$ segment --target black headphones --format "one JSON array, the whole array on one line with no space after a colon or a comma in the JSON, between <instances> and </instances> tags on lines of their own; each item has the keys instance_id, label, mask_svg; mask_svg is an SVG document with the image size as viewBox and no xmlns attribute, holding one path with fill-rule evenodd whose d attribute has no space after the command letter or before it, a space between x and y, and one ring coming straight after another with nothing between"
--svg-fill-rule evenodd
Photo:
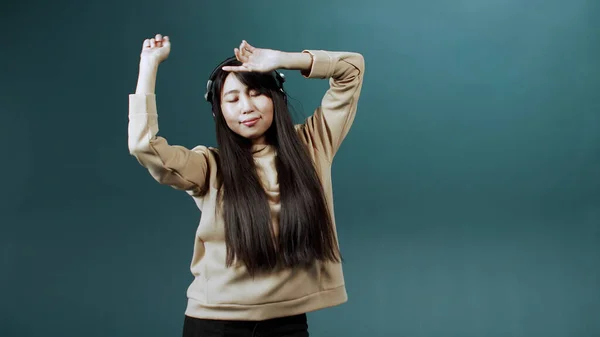
<instances>
[{"instance_id":1,"label":"black headphones","mask_svg":"<svg viewBox=\"0 0 600 337\"><path fill-rule=\"evenodd\" d=\"M210 75L206 85L206 91L204 97L207 102L212 103L212 98L214 94L213 91L213 83L217 72L226 64L233 60L237 60L235 56L228 58L221 62L218 66L214 68ZM273 69L272 74L276 80L278 87L280 91L284 92L283 87L283 83L285 82L285 78L283 74Z\"/></svg>"}]
</instances>

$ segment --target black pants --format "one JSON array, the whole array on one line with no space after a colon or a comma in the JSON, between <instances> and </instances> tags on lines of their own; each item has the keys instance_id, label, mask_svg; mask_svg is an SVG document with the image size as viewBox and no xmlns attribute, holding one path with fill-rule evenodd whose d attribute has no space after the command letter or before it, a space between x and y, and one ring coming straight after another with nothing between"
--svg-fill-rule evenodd
<instances>
[{"instance_id":1,"label":"black pants","mask_svg":"<svg viewBox=\"0 0 600 337\"><path fill-rule=\"evenodd\" d=\"M201 319L185 316L183 331L183 337L309 337L306 313L293 316L272 319L261 321L242 321L220 320Z\"/></svg>"}]
</instances>

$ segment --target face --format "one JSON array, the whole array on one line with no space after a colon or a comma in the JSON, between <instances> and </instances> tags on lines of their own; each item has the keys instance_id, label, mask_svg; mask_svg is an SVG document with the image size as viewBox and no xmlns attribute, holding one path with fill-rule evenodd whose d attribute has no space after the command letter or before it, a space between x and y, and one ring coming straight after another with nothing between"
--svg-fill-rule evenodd
<instances>
[{"instance_id":1,"label":"face","mask_svg":"<svg viewBox=\"0 0 600 337\"><path fill-rule=\"evenodd\" d=\"M221 97L221 109L225 120L229 128L236 133L246 138L251 139L254 144L265 144L265 139L264 134L268 130L272 123L273 117L273 103L271 98L254 90L251 90L245 85L232 73L227 76L223 86Z\"/></svg>"}]
</instances>

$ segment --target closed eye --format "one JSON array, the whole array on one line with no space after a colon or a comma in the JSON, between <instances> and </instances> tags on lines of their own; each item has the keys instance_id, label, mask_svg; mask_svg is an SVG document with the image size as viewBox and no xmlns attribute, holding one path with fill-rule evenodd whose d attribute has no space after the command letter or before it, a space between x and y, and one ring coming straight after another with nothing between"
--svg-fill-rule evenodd
<instances>
[{"instance_id":1,"label":"closed eye","mask_svg":"<svg viewBox=\"0 0 600 337\"><path fill-rule=\"evenodd\" d=\"M225 100L223 101L230 103L234 103L238 101L239 99L239 94L235 94L237 93L232 91L225 95ZM264 95L258 90L254 90L254 89L248 91L248 95L251 97L258 97Z\"/></svg>"}]
</instances>

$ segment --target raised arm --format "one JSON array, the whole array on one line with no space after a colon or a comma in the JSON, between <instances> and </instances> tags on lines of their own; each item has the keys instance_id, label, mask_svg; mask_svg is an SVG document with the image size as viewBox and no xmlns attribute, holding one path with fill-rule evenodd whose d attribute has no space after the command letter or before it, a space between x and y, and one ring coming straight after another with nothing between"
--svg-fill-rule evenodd
<instances>
[{"instance_id":1,"label":"raised arm","mask_svg":"<svg viewBox=\"0 0 600 337\"><path fill-rule=\"evenodd\" d=\"M170 42L168 38L158 35L154 38L145 40L141 54L138 80L135 94L129 94L129 109L128 146L130 154L134 156L143 167L147 168L152 177L158 182L180 190L185 190L195 195L199 195L205 193L208 177L208 162L209 151L207 147L199 146L191 150L182 146L170 145L165 138L158 136L158 116L156 104L155 85L159 64L167 58L170 52Z\"/></svg>"},{"instance_id":2,"label":"raised arm","mask_svg":"<svg viewBox=\"0 0 600 337\"><path fill-rule=\"evenodd\" d=\"M305 77L310 78L329 79L330 86L322 98L320 106L316 108L313 114L299 128L300 135L316 149L322 152L328 160L332 161L335 154L349 131L354 120L362 87L365 66L363 57L360 53L348 52L336 52L320 50L306 50L302 53L312 55L312 62L310 68L302 72Z\"/></svg>"}]
</instances>

